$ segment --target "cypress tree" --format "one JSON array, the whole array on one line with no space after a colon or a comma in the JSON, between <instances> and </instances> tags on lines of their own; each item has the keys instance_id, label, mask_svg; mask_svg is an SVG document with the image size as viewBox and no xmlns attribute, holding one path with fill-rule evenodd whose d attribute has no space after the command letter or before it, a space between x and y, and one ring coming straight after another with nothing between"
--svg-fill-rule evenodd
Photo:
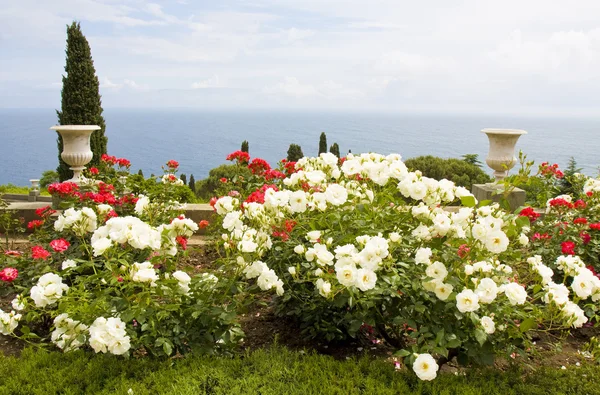
<instances>
[{"instance_id":1,"label":"cypress tree","mask_svg":"<svg viewBox=\"0 0 600 395\"><path fill-rule=\"evenodd\" d=\"M339 158L340 157L340 153L339 146L337 143L333 143L330 148L329 152L333 154L337 157Z\"/></svg>"},{"instance_id":2,"label":"cypress tree","mask_svg":"<svg viewBox=\"0 0 600 395\"><path fill-rule=\"evenodd\" d=\"M195 180L193 174L191 174L190 177L189 183L189 187L192 191L192 192L196 193L196 189Z\"/></svg>"},{"instance_id":3,"label":"cypress tree","mask_svg":"<svg viewBox=\"0 0 600 395\"><path fill-rule=\"evenodd\" d=\"M186 174L182 174L181 173L180 178L183 182L185 184L189 183L187 182L187 178Z\"/></svg>"},{"instance_id":4,"label":"cypress tree","mask_svg":"<svg viewBox=\"0 0 600 395\"><path fill-rule=\"evenodd\" d=\"M241 145L241 151L244 152L248 153L249 151L249 144L247 140L244 140Z\"/></svg>"},{"instance_id":5,"label":"cypress tree","mask_svg":"<svg viewBox=\"0 0 600 395\"><path fill-rule=\"evenodd\" d=\"M143 177L144 175L142 169L139 169L138 174L139 175Z\"/></svg>"},{"instance_id":6,"label":"cypress tree","mask_svg":"<svg viewBox=\"0 0 600 395\"><path fill-rule=\"evenodd\" d=\"M297 162L300 158L304 157L304 155L300 146L301 145L295 144L290 144L290 145L287 152L287 160L291 162Z\"/></svg>"},{"instance_id":7,"label":"cypress tree","mask_svg":"<svg viewBox=\"0 0 600 395\"><path fill-rule=\"evenodd\" d=\"M322 153L326 153L327 151L327 140L326 135L323 131L320 136L319 144L319 148L318 155L319 155Z\"/></svg>"},{"instance_id":8,"label":"cypress tree","mask_svg":"<svg viewBox=\"0 0 600 395\"><path fill-rule=\"evenodd\" d=\"M97 166L100 162L101 155L107 152L107 139L105 135L105 122L102 115L101 98L99 91L99 81L95 73L90 47L87 40L81 31L79 23L74 21L67 29L67 41L65 73L62 78L63 85L61 93L61 111L57 111L59 125L99 125L101 129L92 133L91 138L91 149L93 153L93 158L88 166ZM59 165L57 169L61 181L71 178L72 172L60 156L63 149L62 137L58 134L58 149Z\"/></svg>"}]
</instances>

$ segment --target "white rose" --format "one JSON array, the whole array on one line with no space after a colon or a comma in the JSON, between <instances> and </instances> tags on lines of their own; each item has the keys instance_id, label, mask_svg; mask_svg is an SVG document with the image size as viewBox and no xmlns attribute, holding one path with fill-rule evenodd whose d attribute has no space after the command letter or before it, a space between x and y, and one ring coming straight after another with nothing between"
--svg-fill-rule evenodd
<instances>
[{"instance_id":1,"label":"white rose","mask_svg":"<svg viewBox=\"0 0 600 395\"><path fill-rule=\"evenodd\" d=\"M527 296L527 294L525 290L522 286L518 284L513 282L513 283L506 284L502 286L502 289L512 305L520 305L525 303Z\"/></svg>"},{"instance_id":2,"label":"white rose","mask_svg":"<svg viewBox=\"0 0 600 395\"><path fill-rule=\"evenodd\" d=\"M456 296L457 307L459 311L463 313L468 312L472 312L478 310L480 306L479 303L479 299L477 295L473 291L469 289L465 289L460 293Z\"/></svg>"},{"instance_id":3,"label":"white rose","mask_svg":"<svg viewBox=\"0 0 600 395\"><path fill-rule=\"evenodd\" d=\"M376 283L377 277L374 271L362 268L357 271L357 276L356 285L359 289L363 291L367 291L374 288Z\"/></svg>"},{"instance_id":4,"label":"white rose","mask_svg":"<svg viewBox=\"0 0 600 395\"><path fill-rule=\"evenodd\" d=\"M433 357L429 354L419 354L413 364L413 370L420 379L426 381L430 381L436 378L439 367L437 363Z\"/></svg>"},{"instance_id":5,"label":"white rose","mask_svg":"<svg viewBox=\"0 0 600 395\"><path fill-rule=\"evenodd\" d=\"M487 316L483 316L480 321L482 326L484 330L487 334L493 334L495 331L495 324L492 318L491 318Z\"/></svg>"},{"instance_id":6,"label":"white rose","mask_svg":"<svg viewBox=\"0 0 600 395\"><path fill-rule=\"evenodd\" d=\"M438 282L434 291L436 296L439 299L443 301L447 299L451 294L453 290L453 286L450 284L439 282Z\"/></svg>"}]
</instances>

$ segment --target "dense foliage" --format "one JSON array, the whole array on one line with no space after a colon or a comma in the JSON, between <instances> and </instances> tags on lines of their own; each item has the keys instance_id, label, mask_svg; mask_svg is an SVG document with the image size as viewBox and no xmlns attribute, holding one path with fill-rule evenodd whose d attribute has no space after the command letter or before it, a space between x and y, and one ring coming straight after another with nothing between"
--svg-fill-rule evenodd
<instances>
[{"instance_id":1,"label":"dense foliage","mask_svg":"<svg viewBox=\"0 0 600 395\"><path fill-rule=\"evenodd\" d=\"M94 154L89 166L99 166L101 156L107 152L107 139L105 135L105 123L102 113L101 98L99 92L99 82L95 72L89 44L82 32L78 22L73 22L67 29L67 41L65 73L62 78L63 85L61 93L61 110L57 112L59 125L99 125L101 129L92 133L91 140L91 149ZM63 141L61 136L57 133L59 165L57 171L61 182L71 178L73 174L69 167L60 156L63 150Z\"/></svg>"},{"instance_id":2,"label":"dense foliage","mask_svg":"<svg viewBox=\"0 0 600 395\"><path fill-rule=\"evenodd\" d=\"M425 176L438 180L447 179L453 182L457 185L462 186L470 190L473 184L486 183L491 182L492 178L487 174L475 163L470 163L464 160L452 158L445 159L428 155L409 159L405 161L406 166L413 171L418 170Z\"/></svg>"}]
</instances>

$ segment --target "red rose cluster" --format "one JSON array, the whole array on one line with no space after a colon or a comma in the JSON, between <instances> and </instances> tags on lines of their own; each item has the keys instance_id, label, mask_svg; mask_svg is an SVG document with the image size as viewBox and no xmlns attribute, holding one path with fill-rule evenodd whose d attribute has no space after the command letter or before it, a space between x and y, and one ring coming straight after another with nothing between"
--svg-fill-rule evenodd
<instances>
[{"instance_id":1,"label":"red rose cluster","mask_svg":"<svg viewBox=\"0 0 600 395\"><path fill-rule=\"evenodd\" d=\"M127 159L123 158L119 158L105 154L104 153L101 157L101 161L111 166L116 164L120 167L123 167L128 168L131 166L131 162Z\"/></svg>"},{"instance_id":2,"label":"red rose cluster","mask_svg":"<svg viewBox=\"0 0 600 395\"><path fill-rule=\"evenodd\" d=\"M539 170L540 174L545 175L551 175L559 179L563 178L564 177L564 173L558 168L558 164L549 165L549 163L548 162L544 162L540 165Z\"/></svg>"},{"instance_id":3,"label":"red rose cluster","mask_svg":"<svg viewBox=\"0 0 600 395\"><path fill-rule=\"evenodd\" d=\"M245 164L249 163L250 159L250 155L246 152L240 151L239 150L229 154L226 158L226 160L231 161L235 161L239 164Z\"/></svg>"},{"instance_id":4,"label":"red rose cluster","mask_svg":"<svg viewBox=\"0 0 600 395\"><path fill-rule=\"evenodd\" d=\"M179 163L177 161L173 160L169 160L166 164L168 168L173 169L177 169L179 167Z\"/></svg>"}]
</instances>

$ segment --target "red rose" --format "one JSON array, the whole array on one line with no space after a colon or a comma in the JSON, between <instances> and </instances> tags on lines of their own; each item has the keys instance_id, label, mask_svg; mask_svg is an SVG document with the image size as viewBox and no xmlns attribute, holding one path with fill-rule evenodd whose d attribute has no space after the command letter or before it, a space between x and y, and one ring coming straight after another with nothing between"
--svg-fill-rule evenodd
<instances>
[{"instance_id":1,"label":"red rose","mask_svg":"<svg viewBox=\"0 0 600 395\"><path fill-rule=\"evenodd\" d=\"M50 253L42 247L40 246L33 246L32 248L31 246L32 257L35 259L45 259L49 257Z\"/></svg>"},{"instance_id":2,"label":"red rose","mask_svg":"<svg viewBox=\"0 0 600 395\"><path fill-rule=\"evenodd\" d=\"M209 205L214 208L215 205L218 200L218 198L216 197L212 197L209 202Z\"/></svg>"},{"instance_id":3,"label":"red rose","mask_svg":"<svg viewBox=\"0 0 600 395\"><path fill-rule=\"evenodd\" d=\"M54 251L59 252L63 252L67 250L70 246L70 243L64 239L59 239L51 240L50 245Z\"/></svg>"},{"instance_id":4,"label":"red rose","mask_svg":"<svg viewBox=\"0 0 600 395\"><path fill-rule=\"evenodd\" d=\"M28 223L27 228L31 230L40 228L44 223L44 221L42 220L33 220Z\"/></svg>"},{"instance_id":5,"label":"red rose","mask_svg":"<svg viewBox=\"0 0 600 395\"><path fill-rule=\"evenodd\" d=\"M580 199L574 202L574 208L584 208L588 205L582 200Z\"/></svg>"},{"instance_id":6,"label":"red rose","mask_svg":"<svg viewBox=\"0 0 600 395\"><path fill-rule=\"evenodd\" d=\"M587 222L588 222L586 218L580 217L581 218L577 218L573 220L573 223L576 224L587 224Z\"/></svg>"},{"instance_id":7,"label":"red rose","mask_svg":"<svg viewBox=\"0 0 600 395\"><path fill-rule=\"evenodd\" d=\"M519 216L525 216L529 218L530 222L533 222L540 217L540 214L535 211L532 207L526 207L520 211Z\"/></svg>"},{"instance_id":8,"label":"red rose","mask_svg":"<svg viewBox=\"0 0 600 395\"><path fill-rule=\"evenodd\" d=\"M14 268L9 267L2 269L0 272L0 280L4 281L5 282L11 282L15 280L18 276L18 270Z\"/></svg>"},{"instance_id":9,"label":"red rose","mask_svg":"<svg viewBox=\"0 0 600 395\"><path fill-rule=\"evenodd\" d=\"M220 178L220 182L223 183L227 183L228 179L227 181L227 178L223 177L224 178Z\"/></svg>"},{"instance_id":10,"label":"red rose","mask_svg":"<svg viewBox=\"0 0 600 395\"><path fill-rule=\"evenodd\" d=\"M586 195L589 197L592 197L593 195L593 191L589 191L587 193L586 191Z\"/></svg>"},{"instance_id":11,"label":"red rose","mask_svg":"<svg viewBox=\"0 0 600 395\"><path fill-rule=\"evenodd\" d=\"M462 244L459 248L457 252L458 255L461 259L466 257L469 254L470 250L470 246L469 248L467 244Z\"/></svg>"},{"instance_id":12,"label":"red rose","mask_svg":"<svg viewBox=\"0 0 600 395\"><path fill-rule=\"evenodd\" d=\"M203 229L209 226L209 221L207 220L201 220L198 224L200 229Z\"/></svg>"},{"instance_id":13,"label":"red rose","mask_svg":"<svg viewBox=\"0 0 600 395\"><path fill-rule=\"evenodd\" d=\"M596 223L593 223L589 225L590 229L595 230L600 230L600 222Z\"/></svg>"},{"instance_id":14,"label":"red rose","mask_svg":"<svg viewBox=\"0 0 600 395\"><path fill-rule=\"evenodd\" d=\"M176 239L177 243L181 246L183 250L186 250L187 248L188 239L182 236L177 236Z\"/></svg>"},{"instance_id":15,"label":"red rose","mask_svg":"<svg viewBox=\"0 0 600 395\"><path fill-rule=\"evenodd\" d=\"M583 244L588 244L591 240L591 236L587 233L582 231L580 234L580 236L582 240Z\"/></svg>"},{"instance_id":16,"label":"red rose","mask_svg":"<svg viewBox=\"0 0 600 395\"><path fill-rule=\"evenodd\" d=\"M177 161L173 160L169 160L166 164L168 165L166 166L172 169L177 169L179 167L179 163Z\"/></svg>"},{"instance_id":17,"label":"red rose","mask_svg":"<svg viewBox=\"0 0 600 395\"><path fill-rule=\"evenodd\" d=\"M574 242L570 241L566 241L562 243L561 242L562 253L566 255L575 255L575 249L576 245Z\"/></svg>"},{"instance_id":18,"label":"red rose","mask_svg":"<svg viewBox=\"0 0 600 395\"><path fill-rule=\"evenodd\" d=\"M99 172L98 168L94 167L90 167L92 168L89 168L89 172L93 175L98 175L99 173Z\"/></svg>"},{"instance_id":19,"label":"red rose","mask_svg":"<svg viewBox=\"0 0 600 395\"><path fill-rule=\"evenodd\" d=\"M14 250L6 250L4 253L4 255L9 256L21 256L22 254L21 252Z\"/></svg>"},{"instance_id":20,"label":"red rose","mask_svg":"<svg viewBox=\"0 0 600 395\"><path fill-rule=\"evenodd\" d=\"M57 212L54 210L52 210L50 206L46 206L46 207L39 208L35 210L36 215L37 215L42 218L46 218Z\"/></svg>"}]
</instances>

